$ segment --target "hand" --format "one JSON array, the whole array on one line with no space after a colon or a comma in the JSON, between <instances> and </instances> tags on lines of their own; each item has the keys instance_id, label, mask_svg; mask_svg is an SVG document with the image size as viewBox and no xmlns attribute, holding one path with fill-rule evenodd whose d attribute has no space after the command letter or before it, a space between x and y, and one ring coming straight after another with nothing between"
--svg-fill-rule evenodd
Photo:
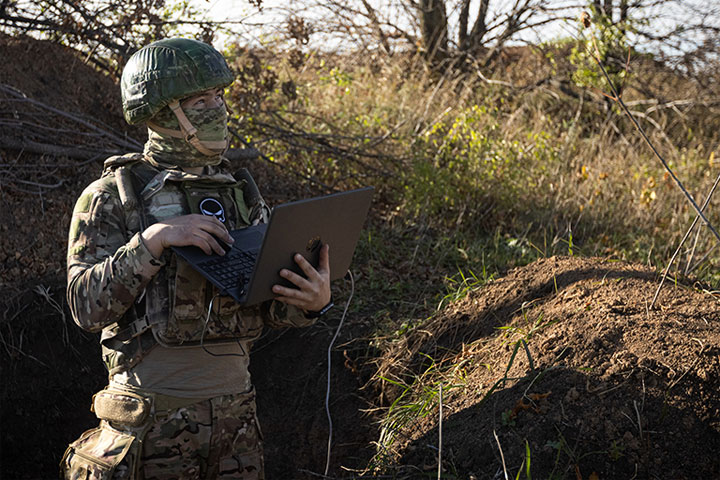
<instances>
[{"instance_id":1,"label":"hand","mask_svg":"<svg viewBox=\"0 0 720 480\"><path fill-rule=\"evenodd\" d=\"M159 259L165 249L174 246L196 246L200 248L207 254L215 253L221 255L226 253L217 241L216 237L231 245L235 241L229 234L226 227L215 217L198 214L192 214L175 217L152 225L141 233L144 243L152 255Z\"/></svg>"},{"instance_id":2,"label":"hand","mask_svg":"<svg viewBox=\"0 0 720 480\"><path fill-rule=\"evenodd\" d=\"M319 311L329 303L331 298L330 283L329 252L329 246L326 244L321 247L318 270L316 270L301 254L296 254L294 259L305 275L305 278L289 270L285 269L280 271L280 276L294 284L298 288L291 288L278 285L274 285L272 290L277 295L276 299L285 303L293 305L306 311Z\"/></svg>"}]
</instances>

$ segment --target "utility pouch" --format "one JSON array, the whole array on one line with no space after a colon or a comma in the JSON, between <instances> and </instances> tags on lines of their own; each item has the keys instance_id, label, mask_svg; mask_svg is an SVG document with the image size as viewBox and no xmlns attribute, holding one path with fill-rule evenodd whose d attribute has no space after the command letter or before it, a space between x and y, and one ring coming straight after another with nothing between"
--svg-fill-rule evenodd
<instances>
[{"instance_id":1,"label":"utility pouch","mask_svg":"<svg viewBox=\"0 0 720 480\"><path fill-rule=\"evenodd\" d=\"M106 389L96 393L93 397L93 403L92 410L99 419L108 421L117 426L138 427L144 424L150 414L151 406L148 399L136 393L110 389Z\"/></svg>"},{"instance_id":2,"label":"utility pouch","mask_svg":"<svg viewBox=\"0 0 720 480\"><path fill-rule=\"evenodd\" d=\"M61 461L61 478L68 480L107 480L123 478L128 479L134 478L139 448L134 436L117 430L103 422L100 427L88 430L77 440L68 447ZM127 456L127 461L120 464Z\"/></svg>"}]
</instances>

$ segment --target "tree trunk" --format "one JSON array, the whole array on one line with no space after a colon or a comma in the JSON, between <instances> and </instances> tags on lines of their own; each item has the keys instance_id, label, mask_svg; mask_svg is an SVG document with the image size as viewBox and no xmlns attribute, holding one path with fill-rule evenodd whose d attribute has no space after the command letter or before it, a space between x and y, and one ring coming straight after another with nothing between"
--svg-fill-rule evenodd
<instances>
[{"instance_id":1,"label":"tree trunk","mask_svg":"<svg viewBox=\"0 0 720 480\"><path fill-rule=\"evenodd\" d=\"M459 16L459 21L458 44L461 51L465 51L468 37L468 24L469 16L470 0L463 0Z\"/></svg>"},{"instance_id":2,"label":"tree trunk","mask_svg":"<svg viewBox=\"0 0 720 480\"><path fill-rule=\"evenodd\" d=\"M447 18L444 0L420 0L420 19L425 58L430 65L435 66L441 62L446 57L448 40L447 29Z\"/></svg>"},{"instance_id":3,"label":"tree trunk","mask_svg":"<svg viewBox=\"0 0 720 480\"><path fill-rule=\"evenodd\" d=\"M482 45L482 41L487 31L486 17L489 5L489 0L480 0L477 17L469 37L469 48L471 51L475 50Z\"/></svg>"}]
</instances>

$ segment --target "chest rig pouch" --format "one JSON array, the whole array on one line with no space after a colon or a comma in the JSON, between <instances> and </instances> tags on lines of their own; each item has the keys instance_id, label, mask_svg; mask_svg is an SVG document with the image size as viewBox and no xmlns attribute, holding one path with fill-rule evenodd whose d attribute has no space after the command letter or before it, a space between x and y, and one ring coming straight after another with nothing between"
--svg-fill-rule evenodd
<instances>
[{"instance_id":1,"label":"chest rig pouch","mask_svg":"<svg viewBox=\"0 0 720 480\"><path fill-rule=\"evenodd\" d=\"M240 307L230 296L220 296L216 288L186 262L168 249L164 252L165 267L157 274L146 288L145 299L145 314L133 322L136 336L151 328L155 342L170 348L194 347L203 344L233 343L239 339L253 339L261 333L263 325L258 307ZM142 188L137 188L142 179L136 172L120 171L116 172L119 182L122 176L130 174L137 200L137 210L139 214L139 231L144 230L147 226L186 214L199 214L213 216L223 223L229 230L249 226L251 219L251 210L245 201L248 180L244 178L238 182L231 174L222 172L200 176L176 170L165 170L157 172Z\"/></svg>"}]
</instances>

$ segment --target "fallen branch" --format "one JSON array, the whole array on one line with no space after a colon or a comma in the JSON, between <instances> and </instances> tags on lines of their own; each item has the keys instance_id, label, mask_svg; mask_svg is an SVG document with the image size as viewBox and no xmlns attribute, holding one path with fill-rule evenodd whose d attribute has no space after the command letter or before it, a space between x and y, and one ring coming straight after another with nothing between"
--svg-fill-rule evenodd
<instances>
[{"instance_id":1,"label":"fallen branch","mask_svg":"<svg viewBox=\"0 0 720 480\"><path fill-rule=\"evenodd\" d=\"M241 135L234 129L229 127L228 130L235 138L248 147L246 150L257 152L259 158L276 167L285 169L289 168L287 166L279 163L271 159L257 150ZM293 169L289 169L293 174L322 187L328 191L333 192L335 191L335 189L311 177L300 173Z\"/></svg>"},{"instance_id":2,"label":"fallen branch","mask_svg":"<svg viewBox=\"0 0 720 480\"><path fill-rule=\"evenodd\" d=\"M685 196L696 212L719 242L720 240L720 235L706 217L691 195L685 188L680 180L654 146L641 126L625 104L609 76L600 58L599 49L593 37L593 42L597 55L592 56L599 67L613 94L612 98L620 107L633 124L654 154L660 161L668 174L669 174L675 183Z\"/></svg>"},{"instance_id":3,"label":"fallen branch","mask_svg":"<svg viewBox=\"0 0 720 480\"><path fill-rule=\"evenodd\" d=\"M26 185L34 186L43 189L53 189L61 187L65 182L64 178L60 180L54 184L47 184L36 182L19 179L14 179L6 183L20 183ZM3 181L0 179L0 186L3 185Z\"/></svg>"},{"instance_id":4,"label":"fallen branch","mask_svg":"<svg viewBox=\"0 0 720 480\"><path fill-rule=\"evenodd\" d=\"M7 94L48 111L72 120L92 130L103 134L119 146L134 151L142 148L142 144L131 138L123 138L112 132L101 128L94 124L76 115L69 113L28 97L23 93L14 87L0 83L0 91Z\"/></svg>"},{"instance_id":5,"label":"fallen branch","mask_svg":"<svg viewBox=\"0 0 720 480\"><path fill-rule=\"evenodd\" d=\"M118 150L92 150L79 147L70 147L58 145L42 143L26 139L19 140L0 137L0 148L29 152L44 155L49 155L57 157L66 157L92 161L107 156L126 153Z\"/></svg>"},{"instance_id":6,"label":"fallen branch","mask_svg":"<svg viewBox=\"0 0 720 480\"><path fill-rule=\"evenodd\" d=\"M654 296L649 308L652 309L657 299L663 285L666 279L670 269L673 264L683 245L689 237L701 217L697 215L678 246L666 268L663 273L661 281L657 288ZM720 181L720 174L716 179L711 189L706 197L704 204L702 206L701 211L704 211L707 207Z\"/></svg>"}]
</instances>

